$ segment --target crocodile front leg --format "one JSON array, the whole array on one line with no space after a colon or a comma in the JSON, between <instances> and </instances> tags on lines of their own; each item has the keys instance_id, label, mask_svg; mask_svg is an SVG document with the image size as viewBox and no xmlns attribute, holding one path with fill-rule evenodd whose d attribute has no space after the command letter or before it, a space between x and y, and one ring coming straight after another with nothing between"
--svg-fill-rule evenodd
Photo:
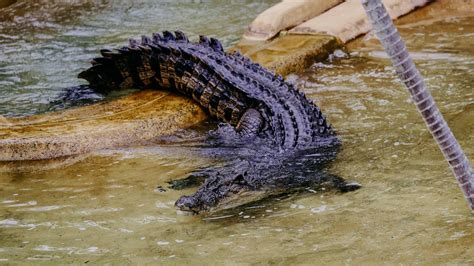
<instances>
[{"instance_id":1,"label":"crocodile front leg","mask_svg":"<svg viewBox=\"0 0 474 266\"><path fill-rule=\"evenodd\" d=\"M244 114L242 116L235 130L240 138L247 139L256 137L260 130L261 130L263 123L263 119L259 111L255 110L257 109L249 108L251 109L246 110Z\"/></svg>"},{"instance_id":2,"label":"crocodile front leg","mask_svg":"<svg viewBox=\"0 0 474 266\"><path fill-rule=\"evenodd\" d=\"M264 123L263 117L258 110L252 108L248 108L243 114L235 128L229 124L225 123L221 123L216 130L209 132L209 142L211 145L220 146L224 145L227 146L238 146L247 145L258 136L258 134L261 130Z\"/></svg>"}]
</instances>

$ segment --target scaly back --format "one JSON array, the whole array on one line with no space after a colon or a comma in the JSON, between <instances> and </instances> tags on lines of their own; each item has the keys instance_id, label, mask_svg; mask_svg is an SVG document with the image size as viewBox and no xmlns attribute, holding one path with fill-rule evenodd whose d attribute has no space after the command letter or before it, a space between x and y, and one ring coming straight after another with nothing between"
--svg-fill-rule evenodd
<instances>
[{"instance_id":1,"label":"scaly back","mask_svg":"<svg viewBox=\"0 0 474 266\"><path fill-rule=\"evenodd\" d=\"M143 36L141 41L131 40L129 45L115 50L100 50L102 57L93 59L91 68L79 74L80 78L88 80L92 88L99 92L106 93L112 90L134 88L169 89L178 91L194 99L213 116L236 127L245 110L251 108L258 110L266 123L260 134L282 148L289 149L326 145L329 140L336 140L334 132L319 109L306 96L284 81L282 77L271 72L238 53L225 53L221 44L217 39L201 36L198 43L190 42L183 32L176 31L174 35L166 30L163 34L154 33L151 38Z\"/></svg>"}]
</instances>

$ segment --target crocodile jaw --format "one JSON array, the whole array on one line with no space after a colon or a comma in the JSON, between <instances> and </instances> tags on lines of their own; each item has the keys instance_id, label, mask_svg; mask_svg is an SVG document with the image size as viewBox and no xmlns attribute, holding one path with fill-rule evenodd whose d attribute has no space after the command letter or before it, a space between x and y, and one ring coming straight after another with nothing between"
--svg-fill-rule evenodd
<instances>
[{"instance_id":1,"label":"crocodile jaw","mask_svg":"<svg viewBox=\"0 0 474 266\"><path fill-rule=\"evenodd\" d=\"M229 192L222 196L215 204L211 206L204 203L200 197L202 195L183 196L176 201L175 206L181 211L186 212L190 212L196 214L209 214L235 208L249 203L258 201L268 196L269 195L268 191L260 190L251 190L247 189L242 189L239 191L233 192Z\"/></svg>"}]
</instances>

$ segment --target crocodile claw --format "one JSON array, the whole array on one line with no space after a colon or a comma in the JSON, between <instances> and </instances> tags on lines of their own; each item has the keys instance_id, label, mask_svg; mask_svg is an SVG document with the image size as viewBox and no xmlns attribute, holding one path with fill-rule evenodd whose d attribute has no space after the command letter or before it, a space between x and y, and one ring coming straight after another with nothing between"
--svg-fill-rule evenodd
<instances>
[{"instance_id":1,"label":"crocodile claw","mask_svg":"<svg viewBox=\"0 0 474 266\"><path fill-rule=\"evenodd\" d=\"M341 185L337 188L341 191L340 192L346 193L344 192L349 192L357 190L361 188L363 186L359 183L355 182L343 182L345 183Z\"/></svg>"}]
</instances>

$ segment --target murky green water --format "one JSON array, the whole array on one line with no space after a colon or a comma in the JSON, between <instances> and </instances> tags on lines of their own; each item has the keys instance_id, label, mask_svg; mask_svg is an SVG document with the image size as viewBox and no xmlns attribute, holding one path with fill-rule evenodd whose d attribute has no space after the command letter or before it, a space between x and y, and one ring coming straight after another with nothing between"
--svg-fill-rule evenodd
<instances>
[{"instance_id":1,"label":"murky green water","mask_svg":"<svg viewBox=\"0 0 474 266\"><path fill-rule=\"evenodd\" d=\"M45 111L49 102L64 88L86 82L76 78L77 74L90 66L89 61L99 55L98 51L104 47L115 48L126 44L129 38L138 38L142 35L149 35L153 32L180 29L194 38L200 34L218 37L227 48L237 41L243 33L246 27L258 13L272 5L276 0L242 1L191 0L169 1L153 1L149 0L133 1L110 0L106 1L81 0L77 1L50 1L42 0L28 1L24 0L7 9L0 10L0 91L2 95L0 99L0 114L9 116L31 114Z\"/></svg>"},{"instance_id":2,"label":"murky green water","mask_svg":"<svg viewBox=\"0 0 474 266\"><path fill-rule=\"evenodd\" d=\"M137 264L236 264L240 263L273 264L383 264L474 264L474 217L470 214L455 181L410 100L408 94L391 73L387 60L374 40L368 38L353 45L350 56L316 64L296 81L303 90L317 100L344 140L344 148L331 168L331 172L363 184L363 188L353 193L341 194L331 193L301 194L259 202L248 208L228 213L231 217L212 217L186 216L176 213L173 203L179 196L194 190L158 192L155 188L169 180L178 178L210 161L180 147L147 147L116 150L98 153L77 163L72 159L63 166L50 170L30 172L0 173L0 262L88 263ZM474 17L405 24L400 28L433 94L469 157L474 159L474 46ZM105 44L122 42L123 37L162 28L163 24L149 27L132 14L149 13L146 19L160 23L148 6L127 8L113 7L101 12L95 11L93 22L78 14L70 24L62 25L51 36L76 29L75 37L64 37L64 45L68 45L66 39L78 40L81 32L86 35L89 27L109 32L109 38L87 35L82 44L70 44L72 49L84 49L71 69L43 68L48 56L39 57L35 63L24 64L26 71L51 71L62 74L62 86L74 82L73 75L96 50ZM214 20L201 5L181 4L174 12L206 14L199 24L184 17L163 22L167 28L178 25L197 33L203 32L225 37L228 45L237 38L243 26L264 3L249 8L244 5L220 6L221 25L205 22ZM45 99L13 81L6 88L12 100L20 94L29 99ZM125 27L113 26L111 13L126 11L132 25ZM19 102L11 102L4 113L22 114L31 111ZM50 87L43 89L54 94L54 80L45 72L40 75ZM2 74L2 83L15 74ZM9 60L21 64L20 60L10 54ZM35 83L34 78L25 78L22 82ZM1 38L8 46L15 43Z\"/></svg>"}]
</instances>

